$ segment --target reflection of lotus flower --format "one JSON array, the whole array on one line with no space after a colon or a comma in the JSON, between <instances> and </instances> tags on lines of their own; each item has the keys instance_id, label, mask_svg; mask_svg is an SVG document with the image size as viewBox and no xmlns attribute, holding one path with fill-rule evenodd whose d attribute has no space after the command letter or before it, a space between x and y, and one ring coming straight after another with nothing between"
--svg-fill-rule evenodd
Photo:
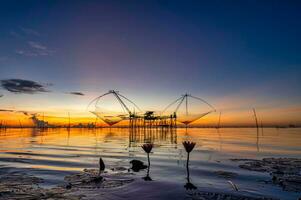
<instances>
[{"instance_id":1,"label":"reflection of lotus flower","mask_svg":"<svg viewBox=\"0 0 301 200\"><path fill-rule=\"evenodd\" d=\"M146 181L152 181L152 179L149 175L149 171L146 176L142 178Z\"/></svg>"},{"instance_id":2,"label":"reflection of lotus flower","mask_svg":"<svg viewBox=\"0 0 301 200\"><path fill-rule=\"evenodd\" d=\"M185 141L182 143L185 149L188 154L192 151L196 144L195 142Z\"/></svg>"},{"instance_id":3,"label":"reflection of lotus flower","mask_svg":"<svg viewBox=\"0 0 301 200\"><path fill-rule=\"evenodd\" d=\"M188 181L184 186L185 189L188 190L194 190L198 188L194 185L195 184L190 183L189 179Z\"/></svg>"},{"instance_id":4,"label":"reflection of lotus flower","mask_svg":"<svg viewBox=\"0 0 301 200\"><path fill-rule=\"evenodd\" d=\"M144 151L148 154L150 153L153 147L153 144L149 143L145 144L143 144L142 147Z\"/></svg>"}]
</instances>

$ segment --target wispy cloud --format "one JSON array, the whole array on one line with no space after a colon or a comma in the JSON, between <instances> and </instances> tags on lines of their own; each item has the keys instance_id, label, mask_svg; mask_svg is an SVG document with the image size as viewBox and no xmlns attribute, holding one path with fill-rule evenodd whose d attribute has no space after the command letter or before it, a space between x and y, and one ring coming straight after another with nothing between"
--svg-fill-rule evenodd
<instances>
[{"instance_id":1,"label":"wispy cloud","mask_svg":"<svg viewBox=\"0 0 301 200\"><path fill-rule=\"evenodd\" d=\"M47 50L47 47L37 42L31 41L29 41L28 44L33 48L40 50Z\"/></svg>"},{"instance_id":2,"label":"wispy cloud","mask_svg":"<svg viewBox=\"0 0 301 200\"><path fill-rule=\"evenodd\" d=\"M22 50L16 50L16 52L15 50L16 54L24 56L34 57L39 55L38 54L30 51Z\"/></svg>"},{"instance_id":3,"label":"wispy cloud","mask_svg":"<svg viewBox=\"0 0 301 200\"><path fill-rule=\"evenodd\" d=\"M10 31L9 34L14 37L17 38L21 38L22 37L21 34L20 34L15 31Z\"/></svg>"},{"instance_id":4,"label":"wispy cloud","mask_svg":"<svg viewBox=\"0 0 301 200\"><path fill-rule=\"evenodd\" d=\"M15 93L21 93L32 94L40 92L48 92L50 91L46 89L45 86L34 81L29 80L17 79L6 79L0 81L1 83L2 88L3 88L10 92Z\"/></svg>"},{"instance_id":5,"label":"wispy cloud","mask_svg":"<svg viewBox=\"0 0 301 200\"><path fill-rule=\"evenodd\" d=\"M20 55L27 56L35 57L36 56L47 56L52 55L55 51L50 49L46 46L41 44L41 43L34 41L28 41L27 43L29 47L30 48L25 50L23 49L16 50L16 53Z\"/></svg>"},{"instance_id":6,"label":"wispy cloud","mask_svg":"<svg viewBox=\"0 0 301 200\"><path fill-rule=\"evenodd\" d=\"M85 94L81 92L69 92L68 94L82 96L86 95Z\"/></svg>"},{"instance_id":7,"label":"wispy cloud","mask_svg":"<svg viewBox=\"0 0 301 200\"><path fill-rule=\"evenodd\" d=\"M41 34L37 31L33 29L29 28L21 27L17 30L13 30L9 32L10 35L14 37L25 41L22 41L25 43L25 47L19 48L18 47L15 51L16 54L29 57L46 56L52 55L55 51L38 41L34 41L34 40L39 39L41 39ZM26 41L26 38L30 38L29 42L28 40Z\"/></svg>"},{"instance_id":8,"label":"wispy cloud","mask_svg":"<svg viewBox=\"0 0 301 200\"><path fill-rule=\"evenodd\" d=\"M35 114L36 113L31 114L30 112L26 111L22 111L11 109L0 109L0 112L8 112L21 113L27 116L31 116Z\"/></svg>"},{"instance_id":9,"label":"wispy cloud","mask_svg":"<svg viewBox=\"0 0 301 200\"><path fill-rule=\"evenodd\" d=\"M22 32L28 35L41 36L41 34L37 31L33 29L29 28L21 27L19 28L23 31Z\"/></svg>"},{"instance_id":10,"label":"wispy cloud","mask_svg":"<svg viewBox=\"0 0 301 200\"><path fill-rule=\"evenodd\" d=\"M0 109L0 112L14 112L16 110L4 109Z\"/></svg>"},{"instance_id":11,"label":"wispy cloud","mask_svg":"<svg viewBox=\"0 0 301 200\"><path fill-rule=\"evenodd\" d=\"M36 30L30 28L20 27L19 28L19 29L12 30L8 33L12 36L16 38L24 38L28 36L39 37L41 36L40 32L39 32Z\"/></svg>"}]
</instances>

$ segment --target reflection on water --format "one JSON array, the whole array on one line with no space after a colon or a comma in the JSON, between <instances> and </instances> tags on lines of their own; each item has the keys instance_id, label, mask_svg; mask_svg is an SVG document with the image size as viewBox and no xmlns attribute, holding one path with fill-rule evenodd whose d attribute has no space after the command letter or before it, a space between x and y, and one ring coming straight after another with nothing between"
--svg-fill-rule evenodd
<instances>
[{"instance_id":1,"label":"reflection on water","mask_svg":"<svg viewBox=\"0 0 301 200\"><path fill-rule=\"evenodd\" d=\"M177 129L173 128L172 129L166 128L157 128L152 129L139 128L135 129L129 129L129 147L134 147L142 143L153 143L158 145L167 144L176 147L177 141Z\"/></svg>"},{"instance_id":2,"label":"reflection on water","mask_svg":"<svg viewBox=\"0 0 301 200\"><path fill-rule=\"evenodd\" d=\"M106 167L111 168L120 166L130 167L129 161L137 159L147 163L147 158L140 145L146 143L153 143L154 147L150 155L151 163L151 174L152 182L166 181L178 184L184 189L183 184L190 183L199 188L208 188L218 189L222 188L227 191L233 191L225 179L216 176L215 171L224 170L240 174L233 182L238 185L241 191L262 194L270 194L285 198L294 194L284 192L276 186L267 185L259 181L268 179L267 174L246 171L237 167L238 163L232 162L229 158L248 158L279 157L294 157L301 158L301 129L281 129L267 128L263 131L254 129L201 129L197 128L179 129L123 129L113 128L111 129L47 129L43 130L33 129L12 129L0 130L0 174L6 171L26 171L46 179L45 184L53 185L61 182L65 175L87 168L97 168L100 156L104 160ZM181 142L185 140L193 141L197 143L190 157L189 172L185 169L186 153ZM145 176L146 171L136 172L141 178Z\"/></svg>"}]
</instances>

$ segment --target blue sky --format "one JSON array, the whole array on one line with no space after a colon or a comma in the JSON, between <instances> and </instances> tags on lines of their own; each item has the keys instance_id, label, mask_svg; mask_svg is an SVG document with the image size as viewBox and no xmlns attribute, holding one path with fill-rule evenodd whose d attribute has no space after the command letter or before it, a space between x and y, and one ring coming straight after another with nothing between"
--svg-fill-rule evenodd
<instances>
[{"instance_id":1,"label":"blue sky","mask_svg":"<svg viewBox=\"0 0 301 200\"><path fill-rule=\"evenodd\" d=\"M279 107L300 106L301 94L301 20L301 1L154 1L5 1L1 0L0 5L0 79L16 78L30 80L45 84L50 83L51 93L33 95L13 94L3 89L0 92L3 96L0 103L2 107L18 107L26 101L29 109L31 105L29 99L45 102L45 106L52 107L59 106L63 107L70 101L82 105L87 104L89 99L110 89L117 89L136 100L142 106L159 109L186 91L211 101L219 108L225 109L224 99L239 99L242 107ZM78 91L85 93L85 97L69 97L65 92ZM251 98L255 101L245 101Z\"/></svg>"}]
</instances>

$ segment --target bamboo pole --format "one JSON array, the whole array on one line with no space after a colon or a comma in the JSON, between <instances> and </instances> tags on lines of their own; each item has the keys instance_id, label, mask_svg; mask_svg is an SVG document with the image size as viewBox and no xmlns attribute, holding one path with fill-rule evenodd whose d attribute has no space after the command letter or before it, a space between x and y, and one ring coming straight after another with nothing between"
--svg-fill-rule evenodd
<instances>
[{"instance_id":1,"label":"bamboo pole","mask_svg":"<svg viewBox=\"0 0 301 200\"><path fill-rule=\"evenodd\" d=\"M259 125L258 126L258 121L256 111L254 107L253 110L253 111L256 124L256 128L258 129Z\"/></svg>"}]
</instances>

